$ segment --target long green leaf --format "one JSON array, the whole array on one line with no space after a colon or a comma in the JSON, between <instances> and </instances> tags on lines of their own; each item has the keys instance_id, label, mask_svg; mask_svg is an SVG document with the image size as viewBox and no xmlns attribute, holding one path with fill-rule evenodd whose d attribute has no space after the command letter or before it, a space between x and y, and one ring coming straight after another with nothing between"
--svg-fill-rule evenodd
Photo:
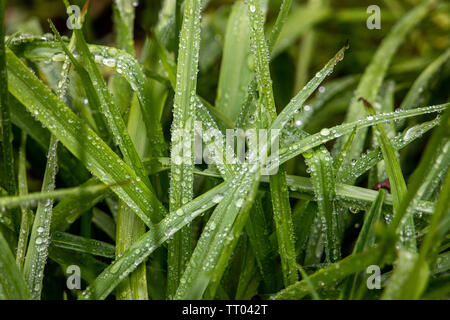
<instances>
[{"instance_id":1,"label":"long green leaf","mask_svg":"<svg viewBox=\"0 0 450 320\"><path fill-rule=\"evenodd\" d=\"M200 43L200 29L202 1L198 0L188 0L185 4L183 21L179 43L176 86L173 111L172 134L170 197L170 211L174 212L193 198L194 133L195 110L193 102L196 97L198 60ZM186 264L190 257L192 250L191 228L187 226L177 233L169 243L168 262L168 296L172 297L176 292Z\"/></svg>"}]
</instances>

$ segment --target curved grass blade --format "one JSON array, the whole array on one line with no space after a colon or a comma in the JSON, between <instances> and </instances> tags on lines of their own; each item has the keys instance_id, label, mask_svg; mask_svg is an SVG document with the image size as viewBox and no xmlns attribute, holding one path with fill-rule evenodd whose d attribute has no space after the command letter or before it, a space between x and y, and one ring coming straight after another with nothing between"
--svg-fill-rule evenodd
<instances>
[{"instance_id":1,"label":"curved grass blade","mask_svg":"<svg viewBox=\"0 0 450 320\"><path fill-rule=\"evenodd\" d=\"M300 113L294 118L295 128L303 129L309 122L314 114L322 109L326 104L328 102L339 94L343 93L347 90L355 85L359 81L359 76L350 76L328 81L323 87L324 91L317 94L308 104L303 107ZM291 127L287 126L287 130Z\"/></svg>"},{"instance_id":2,"label":"curved grass blade","mask_svg":"<svg viewBox=\"0 0 450 320\"><path fill-rule=\"evenodd\" d=\"M270 187L274 218L275 222L284 283L287 286L298 280L295 258L295 244L289 197L286 181L286 174L285 169L281 166L276 174L270 176ZM271 49L267 45L264 35L264 28L261 13L260 3L256 1L248 1L248 14L251 26L251 42L256 60L256 81L260 99L257 115L260 126L266 127L266 123L270 125L277 115L271 82L268 55ZM284 1L271 35L269 43L273 43L277 38L292 1ZM267 114L270 120L265 120Z\"/></svg>"},{"instance_id":3,"label":"curved grass blade","mask_svg":"<svg viewBox=\"0 0 450 320\"><path fill-rule=\"evenodd\" d=\"M11 107L11 117L13 124L19 127L23 131L27 133L27 135L37 142L44 152L47 153L50 140L50 134L26 109L15 97L10 94L9 99ZM60 170L64 181L71 185L78 184L84 181L88 178L88 172L82 164L63 147L59 147L58 150L58 157L60 160Z\"/></svg>"}]
</instances>

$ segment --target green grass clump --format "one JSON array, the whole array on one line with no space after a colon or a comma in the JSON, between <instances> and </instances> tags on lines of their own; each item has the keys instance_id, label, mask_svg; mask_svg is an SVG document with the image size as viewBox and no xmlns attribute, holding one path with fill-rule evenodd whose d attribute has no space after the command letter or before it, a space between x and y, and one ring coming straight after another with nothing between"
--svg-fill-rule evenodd
<instances>
[{"instance_id":1,"label":"green grass clump","mask_svg":"<svg viewBox=\"0 0 450 320\"><path fill-rule=\"evenodd\" d=\"M366 29L366 4L354 0L356 7L325 0L303 1L248 1L168 0L148 3L114 0L111 18L100 2L62 1L49 17L44 14L51 1L39 1L42 9L26 21L12 12L26 8L0 0L0 299L252 299L450 299L449 265L450 232L450 162L449 43L450 7L442 1L384 1L381 30ZM259 132L259 136L230 151L225 136L232 128L234 133ZM72 4L80 5L79 29L65 30L66 9ZM70 266L78 266L82 280L80 289L65 286ZM371 286L373 268L381 271L375 287ZM209 161L198 161L199 142ZM102 36L95 26L112 25ZM238 154L244 150L247 161L239 161ZM214 133L199 140L202 130ZM263 152L257 156L252 149L256 144Z\"/></svg>"}]
</instances>

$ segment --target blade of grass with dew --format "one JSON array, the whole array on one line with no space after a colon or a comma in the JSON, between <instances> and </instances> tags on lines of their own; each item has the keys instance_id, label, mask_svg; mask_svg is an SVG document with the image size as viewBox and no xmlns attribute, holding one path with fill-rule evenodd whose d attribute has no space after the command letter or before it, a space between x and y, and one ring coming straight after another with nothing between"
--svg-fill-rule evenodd
<instances>
[{"instance_id":1,"label":"blade of grass with dew","mask_svg":"<svg viewBox=\"0 0 450 320\"><path fill-rule=\"evenodd\" d=\"M51 246L55 246L55 247L83 253L87 253L95 256L99 256L109 258L115 258L115 249L113 245L104 242L71 234L63 232L56 231L51 233Z\"/></svg>"},{"instance_id":2,"label":"blade of grass with dew","mask_svg":"<svg viewBox=\"0 0 450 320\"><path fill-rule=\"evenodd\" d=\"M99 277L84 292L80 299L105 299L117 285L121 282L122 278L126 276L131 272L157 248L172 237L175 232L212 207L217 204L215 199L229 191L229 183L225 182L210 190L186 204L175 212L171 213L158 224L152 228L139 240L135 243L118 259L105 269Z\"/></svg>"},{"instance_id":3,"label":"blade of grass with dew","mask_svg":"<svg viewBox=\"0 0 450 320\"><path fill-rule=\"evenodd\" d=\"M351 122L362 119L366 116L364 109L358 99L363 97L373 104L376 97L391 60L401 43L405 40L406 36L413 27L426 17L430 10L430 1L426 1L413 9L400 20L393 28L388 35L383 41L373 57L371 62L365 71L360 81L347 113L346 122ZM358 132L355 138L348 156L347 160L358 158L363 150L364 145L367 132L367 128L361 128ZM335 152L338 152L343 141L341 138L335 147Z\"/></svg>"},{"instance_id":4,"label":"blade of grass with dew","mask_svg":"<svg viewBox=\"0 0 450 320\"><path fill-rule=\"evenodd\" d=\"M58 137L58 138L78 159L82 160L86 167L100 178L106 184L117 183L112 188L140 217L147 225L151 225L150 216L160 216L160 207L159 202L142 181L138 180L134 171L126 164L91 130L83 125L79 118L51 93L11 51L7 49L8 70L9 80L14 85L10 86L10 92L29 110ZM82 127L86 134L86 139L79 134ZM35 90L27 90L31 87L35 87ZM79 150L79 146L84 146L83 150ZM126 180L131 182L123 184Z\"/></svg>"},{"instance_id":5,"label":"blade of grass with dew","mask_svg":"<svg viewBox=\"0 0 450 320\"><path fill-rule=\"evenodd\" d=\"M394 81L387 81L381 86L377 101L373 106L376 113L386 113L394 111L394 105L395 83ZM369 172L368 185L370 187L374 186L379 182L386 180L388 177L385 162L385 160L382 160ZM386 135L390 142L396 135L396 130L395 126L393 122L386 124L382 125L386 134ZM375 127L375 128L372 128L371 146L373 148L377 147L379 143ZM395 149L394 150L396 158L400 160L399 155Z\"/></svg>"},{"instance_id":6,"label":"blade of grass with dew","mask_svg":"<svg viewBox=\"0 0 450 320\"><path fill-rule=\"evenodd\" d=\"M16 260L19 270L23 270L24 263L27 250L29 237L34 217L33 213L30 209L26 208L21 208L21 220L18 243L17 242ZM26 169L26 145L27 137L26 133L22 131L22 136L18 160L18 191L20 196L28 194L27 172Z\"/></svg>"},{"instance_id":7,"label":"blade of grass with dew","mask_svg":"<svg viewBox=\"0 0 450 320\"><path fill-rule=\"evenodd\" d=\"M50 243L50 227L52 215L53 204L53 200L39 201L30 237L30 243L27 252L24 265L23 272L31 293L33 299L40 299L43 284L44 270L47 261L48 253L48 247ZM49 152L47 158L47 162L42 187L42 192L44 193L53 191L55 187L55 179L57 171L57 157L56 152L58 141L56 137L52 135L50 141Z\"/></svg>"},{"instance_id":8,"label":"blade of grass with dew","mask_svg":"<svg viewBox=\"0 0 450 320\"><path fill-rule=\"evenodd\" d=\"M449 169L450 165L450 139L443 139L440 146L439 145L438 150L441 150L440 154L436 154L429 171L423 180L423 183L417 193L417 198L424 200L432 200L433 194L439 190L444 179Z\"/></svg>"},{"instance_id":9,"label":"blade of grass with dew","mask_svg":"<svg viewBox=\"0 0 450 320\"><path fill-rule=\"evenodd\" d=\"M94 119L97 132L100 138L107 142L110 140L109 135L109 131L105 119L101 113L101 104L102 102L96 91L88 73L84 68L74 57L70 50L74 50L72 48L68 48L62 40L56 28L50 20L49 22L50 26L61 45L68 58L71 62L74 68L81 80L83 84L87 98L90 103L90 107L92 110L92 114ZM75 43L72 39L69 46L73 47Z\"/></svg>"},{"instance_id":10,"label":"blade of grass with dew","mask_svg":"<svg viewBox=\"0 0 450 320\"><path fill-rule=\"evenodd\" d=\"M286 173L284 168L280 167L275 175L270 175L270 187L274 218L277 232L278 244L278 248L281 260L284 284L287 286L294 283L298 280L295 258L295 244L289 199L289 195L286 183ZM264 27L261 15L260 3L252 0L248 2L248 14L251 27L251 43L256 59L255 65L257 86L261 101L257 114L259 113L258 119L263 127L266 125L265 114L269 115L269 126L277 115L276 110L271 83L272 83L269 67L268 55L269 49L266 42L264 34ZM292 1L284 1L279 15L277 19L282 24ZM274 34L272 42L278 37L281 27L277 22L273 30ZM286 4L287 9L282 9Z\"/></svg>"},{"instance_id":11,"label":"blade of grass with dew","mask_svg":"<svg viewBox=\"0 0 450 320\"><path fill-rule=\"evenodd\" d=\"M173 111L172 134L171 167L170 190L170 211L174 212L193 198L194 132L195 111L193 102L196 96L198 60L200 43L200 28L202 4L202 0L188 0L185 4L183 22L179 42L177 74ZM167 296L173 297L178 287L181 278L192 251L191 227L188 226L177 233L169 243L168 262L168 281Z\"/></svg>"},{"instance_id":12,"label":"blade of grass with dew","mask_svg":"<svg viewBox=\"0 0 450 320\"><path fill-rule=\"evenodd\" d=\"M122 69L116 68L120 73L116 75L110 80L110 84L115 98L121 93L128 99L124 101L126 110L129 110L127 129L133 142L136 147L136 151L141 159L145 156L145 150L147 146L147 131L139 130L142 125L145 129L145 124L140 121L142 114L141 110L132 96L131 87L125 83L127 80L120 76ZM145 233L145 225L123 201L119 200L116 233L116 257L118 257ZM135 56L134 41L133 41L135 8L133 4L129 1L118 0L114 2L114 24L117 36L117 45L131 55ZM148 294L145 262L143 263L128 277L122 283L116 290L116 298L126 300L148 300ZM153 156L163 155L158 153Z\"/></svg>"},{"instance_id":13,"label":"blade of grass with dew","mask_svg":"<svg viewBox=\"0 0 450 320\"><path fill-rule=\"evenodd\" d=\"M15 261L14 256L11 251L1 232L0 235L0 253L2 257L0 265L0 300L28 300L32 297L26 283Z\"/></svg>"},{"instance_id":14,"label":"blade of grass with dew","mask_svg":"<svg viewBox=\"0 0 450 320\"><path fill-rule=\"evenodd\" d=\"M253 170L259 170L259 168L252 168L248 169L244 167L243 172L250 171L250 177L245 177L241 182L244 187L235 188L236 192L231 194L231 200L229 203L226 198L220 204L205 228L206 232L205 237L209 235L212 227L216 229L213 241L210 241L210 245L209 252L204 253L204 259L209 259L210 264L194 277L194 279L199 279L196 286L188 285L187 287L191 290L184 293L185 297L192 297L198 300L202 295L202 291L206 288L204 295L205 299L213 299L216 295L221 280L224 272L234 251L244 227L247 222L248 215L258 189L259 181L259 172L254 173ZM224 217L225 213L230 215L230 207L233 214L228 217ZM234 213L234 208L238 213L233 217ZM219 207L223 203L225 207ZM177 294L183 291L179 290ZM228 206L228 210L224 209ZM225 223L221 224L225 219ZM222 241L224 244L222 248Z\"/></svg>"},{"instance_id":15,"label":"blade of grass with dew","mask_svg":"<svg viewBox=\"0 0 450 320\"><path fill-rule=\"evenodd\" d=\"M391 191L393 202L394 216L397 215L400 204L407 192L406 183L403 176L398 158L382 124L377 124L375 127L375 134L378 140L379 141L391 187ZM413 217L409 216L405 222L402 232L403 235L401 243L409 250L415 252L416 250L415 228L414 224ZM360 98L363 102L367 112L369 114L368 118L376 116L376 112L372 104L363 98Z\"/></svg>"},{"instance_id":16,"label":"blade of grass with dew","mask_svg":"<svg viewBox=\"0 0 450 320\"><path fill-rule=\"evenodd\" d=\"M340 200L343 206L356 208L360 210L368 210L376 197L377 192L373 190L344 184L336 183L336 198ZM314 195L314 188L310 179L304 177L287 175L287 179L288 185L291 191L291 197L297 199L312 200ZM414 207L413 205L413 210L419 213L422 211L423 213L432 214L434 209L434 203L427 201L418 201ZM392 198L389 194L385 200L386 209L392 210ZM267 180L262 179L263 182L267 182Z\"/></svg>"},{"instance_id":17,"label":"blade of grass with dew","mask_svg":"<svg viewBox=\"0 0 450 320\"><path fill-rule=\"evenodd\" d=\"M345 51L350 47L346 44L343 48L339 50L335 56L331 59L328 62L304 87L288 104L281 112L271 125L271 129L277 129L284 130L286 125L296 112L300 110L304 103L313 93L319 86L323 82L326 77L332 73L334 68L339 62L343 60Z\"/></svg>"},{"instance_id":18,"label":"blade of grass with dew","mask_svg":"<svg viewBox=\"0 0 450 320\"><path fill-rule=\"evenodd\" d=\"M222 199L208 221L194 251L181 280L175 298L178 299L200 299L208 287L207 297L211 298L215 296L216 291L229 260L233 249L236 246L238 237L244 226L249 210L257 189L260 168L254 164L245 163L239 172L229 181L230 187L226 193L221 194ZM255 160L253 155L250 162ZM199 268L200 264L204 267Z\"/></svg>"}]
</instances>

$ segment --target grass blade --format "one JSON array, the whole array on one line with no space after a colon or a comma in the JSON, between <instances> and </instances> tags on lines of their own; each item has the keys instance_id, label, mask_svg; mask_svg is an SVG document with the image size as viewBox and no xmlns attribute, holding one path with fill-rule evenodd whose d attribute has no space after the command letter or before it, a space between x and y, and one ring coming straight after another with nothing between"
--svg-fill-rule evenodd
<instances>
[{"instance_id":1,"label":"grass blade","mask_svg":"<svg viewBox=\"0 0 450 320\"><path fill-rule=\"evenodd\" d=\"M391 187L391 191L393 200L394 216L396 216L398 212L400 204L407 192L406 183L404 179L398 159L386 133L385 129L381 124L377 124L375 133L380 145L384 160ZM403 245L414 252L416 249L415 230L413 217L409 216L406 221L402 231L403 235L402 240ZM363 102L370 117L376 116L376 112L372 105L368 101L363 98L360 98Z\"/></svg>"},{"instance_id":2,"label":"grass blade","mask_svg":"<svg viewBox=\"0 0 450 320\"><path fill-rule=\"evenodd\" d=\"M22 208L21 213L21 222L17 247L16 260L19 270L23 271L23 267L27 250L29 237L34 217L32 211L27 208ZM19 153L18 170L18 186L19 196L28 194L27 176L26 169L26 147L27 135L23 131L22 135L21 144Z\"/></svg>"},{"instance_id":3,"label":"grass blade","mask_svg":"<svg viewBox=\"0 0 450 320\"><path fill-rule=\"evenodd\" d=\"M278 241L278 247L281 260L284 284L287 286L298 280L298 277L295 258L295 244L289 197L286 181L286 173L284 168L279 168L276 174L270 176L270 186L273 211ZM261 12L260 3L256 1L248 1L248 8L249 19L252 26L251 33L251 42L256 58L256 81L261 101L258 107L257 116L260 125L265 127L266 121L266 117L269 117L269 124L275 119L277 114L272 90L268 56L271 48L267 46L264 34L264 28L261 16ZM292 1L284 1L271 35L270 43L273 43L277 38Z\"/></svg>"},{"instance_id":4,"label":"grass blade","mask_svg":"<svg viewBox=\"0 0 450 320\"><path fill-rule=\"evenodd\" d=\"M173 111L171 165L170 211L174 212L193 198L194 132L195 111L193 102L196 97L198 59L200 43L200 28L202 0L188 0L185 5L183 22L181 31L178 55L177 76ZM191 228L187 226L174 236L173 240L169 242L168 265L168 296L172 298L177 289L186 264L190 257L192 251Z\"/></svg>"},{"instance_id":5,"label":"grass blade","mask_svg":"<svg viewBox=\"0 0 450 320\"><path fill-rule=\"evenodd\" d=\"M30 239L30 244L27 251L24 267L24 274L28 285L31 290L32 299L40 299L44 274L44 270L48 255L48 247L50 243L50 227L52 215L53 200L48 200L39 202L32 229ZM42 192L44 193L53 191L55 187L55 180L57 169L57 157L56 152L58 141L56 137L51 136L47 163L43 181Z\"/></svg>"}]
</instances>

